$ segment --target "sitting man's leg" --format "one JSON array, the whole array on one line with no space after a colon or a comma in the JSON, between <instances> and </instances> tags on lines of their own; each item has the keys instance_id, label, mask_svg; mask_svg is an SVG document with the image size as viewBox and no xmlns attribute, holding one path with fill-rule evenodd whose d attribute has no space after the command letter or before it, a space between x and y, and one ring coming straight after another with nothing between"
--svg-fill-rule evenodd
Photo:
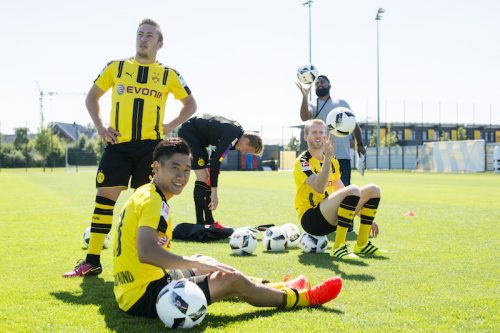
<instances>
[{"instance_id":1,"label":"sitting man's leg","mask_svg":"<svg viewBox=\"0 0 500 333\"><path fill-rule=\"evenodd\" d=\"M264 284L255 283L249 278L239 272L235 274L231 274L220 272L216 272L208 275L208 284L210 292L210 300L214 302L232 297L236 297L254 306L261 307L275 307L288 309L299 306L318 306L334 299L340 292L342 285L342 280L338 277L333 277L314 287L301 290L298 290L286 287L279 289L269 287Z\"/></svg>"},{"instance_id":2,"label":"sitting man's leg","mask_svg":"<svg viewBox=\"0 0 500 333\"><path fill-rule=\"evenodd\" d=\"M364 254L379 255L388 252L378 248L368 240L379 204L381 196L381 192L378 186L373 184L369 184L360 188L361 194L360 200L356 211L360 213L360 226L356 244L354 248L354 253L359 254Z\"/></svg>"},{"instance_id":3,"label":"sitting man's leg","mask_svg":"<svg viewBox=\"0 0 500 333\"><path fill-rule=\"evenodd\" d=\"M337 226L336 233L335 242L332 248L332 255L338 258L359 258L355 254L351 253L346 244L346 238L349 227L352 224L356 208L360 199L360 189L352 184L333 193L323 201L319 205L322 214L328 223Z\"/></svg>"}]
</instances>

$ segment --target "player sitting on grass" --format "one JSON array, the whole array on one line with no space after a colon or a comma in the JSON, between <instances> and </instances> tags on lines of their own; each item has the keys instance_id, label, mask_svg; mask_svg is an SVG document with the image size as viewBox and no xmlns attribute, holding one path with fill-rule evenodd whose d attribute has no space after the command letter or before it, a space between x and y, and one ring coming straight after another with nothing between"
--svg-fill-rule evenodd
<instances>
[{"instance_id":1,"label":"player sitting on grass","mask_svg":"<svg viewBox=\"0 0 500 333\"><path fill-rule=\"evenodd\" d=\"M120 308L130 314L151 317L157 317L155 302L162 288L174 279L185 277L197 284L205 294L208 304L228 298L235 297L255 306L265 307L290 308L304 306L318 306L335 298L341 290L342 280L338 277L333 277L314 287L309 287L306 279L302 276L294 280L277 284L257 282L257 279L248 277L232 267L219 262L212 258L203 255L187 256L176 255L171 252L172 242L172 209L167 202L175 195L180 194L188 182L191 168L190 148L185 141L179 138L171 138L160 142L156 147L153 154L153 181L137 189L126 203L122 211L119 224L115 235L113 272L114 276L114 293Z\"/></svg>"},{"instance_id":2,"label":"player sitting on grass","mask_svg":"<svg viewBox=\"0 0 500 333\"><path fill-rule=\"evenodd\" d=\"M302 227L308 233L319 236L336 231L335 241L332 250L332 256L339 258L359 258L357 254L379 255L388 252L378 248L368 240L370 232L374 238L378 235L378 227L374 219L380 200L380 188L373 184L358 187L354 185L344 186L340 179L339 162L333 157L333 146L327 131L326 125L322 120L314 119L306 122L304 129L304 138L307 143L308 150L302 153L297 159L294 166L294 177L297 190L295 204ZM346 237L349 226L353 223L353 219L356 214L360 214L361 222L356 244L352 253L346 244Z\"/></svg>"}]
</instances>

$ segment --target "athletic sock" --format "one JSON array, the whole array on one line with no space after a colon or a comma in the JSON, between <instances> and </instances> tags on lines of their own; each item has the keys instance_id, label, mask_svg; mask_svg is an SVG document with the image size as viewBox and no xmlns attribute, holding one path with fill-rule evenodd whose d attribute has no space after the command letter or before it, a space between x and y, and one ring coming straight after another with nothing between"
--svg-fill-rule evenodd
<instances>
[{"instance_id":1,"label":"athletic sock","mask_svg":"<svg viewBox=\"0 0 500 333\"><path fill-rule=\"evenodd\" d=\"M300 291L295 290L297 289L289 288L284 288L280 289L284 292L284 297L283 302L280 308L289 309L293 308L297 306L302 307L309 306L310 303L307 289Z\"/></svg>"},{"instance_id":2,"label":"athletic sock","mask_svg":"<svg viewBox=\"0 0 500 333\"><path fill-rule=\"evenodd\" d=\"M205 193L207 188L207 184L205 182L199 181L195 181L195 184L193 194L195 206L196 218L196 223L205 225L205 221L203 216L205 203Z\"/></svg>"},{"instance_id":3,"label":"athletic sock","mask_svg":"<svg viewBox=\"0 0 500 333\"><path fill-rule=\"evenodd\" d=\"M207 187L205 191L204 204L205 223L208 224L213 224L214 222L213 213L212 215L212 210L209 209L209 206L208 206L211 201L211 196L212 190L211 192L211 187L207 185Z\"/></svg>"},{"instance_id":4,"label":"athletic sock","mask_svg":"<svg viewBox=\"0 0 500 333\"><path fill-rule=\"evenodd\" d=\"M351 224L352 224L356 207L359 201L360 197L358 196L349 195L344 198L339 207L338 210L337 227L335 240L333 248L336 249L342 244L346 242L346 238L348 229Z\"/></svg>"},{"instance_id":5,"label":"athletic sock","mask_svg":"<svg viewBox=\"0 0 500 333\"><path fill-rule=\"evenodd\" d=\"M91 227L88 251L87 253L86 262L96 265L100 265L100 256L105 239L108 233L110 232L112 224L115 201L101 196L96 196L94 214L93 212Z\"/></svg>"},{"instance_id":6,"label":"athletic sock","mask_svg":"<svg viewBox=\"0 0 500 333\"><path fill-rule=\"evenodd\" d=\"M360 218L361 216L359 233L357 239L357 245L362 246L367 243L371 228L373 222L375 217L380 200L380 198L371 198L365 203L361 209Z\"/></svg>"}]
</instances>

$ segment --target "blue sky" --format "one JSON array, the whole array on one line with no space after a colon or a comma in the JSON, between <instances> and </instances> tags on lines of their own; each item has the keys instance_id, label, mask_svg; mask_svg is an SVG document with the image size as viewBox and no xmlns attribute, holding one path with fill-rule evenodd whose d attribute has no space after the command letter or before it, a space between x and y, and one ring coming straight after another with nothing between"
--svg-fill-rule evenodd
<instances>
[{"instance_id":1,"label":"blue sky","mask_svg":"<svg viewBox=\"0 0 500 333\"><path fill-rule=\"evenodd\" d=\"M45 98L45 119L86 124L91 121L84 106L84 94L90 87L93 80L108 61L134 55L136 26L143 17L151 17L160 23L165 35L165 45L158 55L159 61L180 71L198 102L198 112L227 115L237 120L248 129L263 131L264 138L278 138L291 132L285 127L301 123L298 110L301 97L295 85L297 68L308 62L308 13L301 1L289 0L232 1L228 0L154 1L100 1L42 1L21 0L5 3L0 12L0 21L3 45L1 55L3 73L0 88L2 101L0 131L11 134L14 127L27 126L34 132L41 121L36 80L44 91L60 92L62 95ZM500 2L492 0L381 1L367 0L350 1L328 0L315 0L312 7L312 63L331 78L334 96L348 101L360 120L376 118L376 11L381 6L387 11L380 25L380 65L381 121L410 121L465 123L500 123L500 104L497 99L500 89L500 19ZM172 98L167 105L167 120L180 108ZM105 95L101 106L107 120L109 107L109 96Z\"/></svg>"}]
</instances>

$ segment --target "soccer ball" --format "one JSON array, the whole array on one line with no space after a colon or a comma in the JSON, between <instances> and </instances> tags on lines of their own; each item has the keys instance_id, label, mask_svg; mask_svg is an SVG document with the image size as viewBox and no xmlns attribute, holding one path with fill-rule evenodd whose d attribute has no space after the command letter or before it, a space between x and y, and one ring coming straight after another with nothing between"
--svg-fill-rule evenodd
<instances>
[{"instance_id":1,"label":"soccer ball","mask_svg":"<svg viewBox=\"0 0 500 333\"><path fill-rule=\"evenodd\" d=\"M324 253L325 250L328 243L328 238L325 236L317 236L307 233L303 233L303 234L300 240L300 245L303 251L307 253Z\"/></svg>"},{"instance_id":2,"label":"soccer ball","mask_svg":"<svg viewBox=\"0 0 500 333\"><path fill-rule=\"evenodd\" d=\"M253 232L247 229L243 228L241 229L237 229L231 234L229 244L234 254L239 255L248 255L252 254L255 250L257 245L257 239Z\"/></svg>"},{"instance_id":3,"label":"soccer ball","mask_svg":"<svg viewBox=\"0 0 500 333\"><path fill-rule=\"evenodd\" d=\"M304 84L312 84L316 79L319 75L319 73L318 68L311 64L307 65L305 65L298 68L297 73L297 77L300 82Z\"/></svg>"},{"instance_id":4,"label":"soccer ball","mask_svg":"<svg viewBox=\"0 0 500 333\"><path fill-rule=\"evenodd\" d=\"M83 249L87 249L89 245L91 227L89 227L84 231L83 236L83 241L84 243L82 247ZM109 247L110 237L109 233L108 233L103 244L103 248L106 249Z\"/></svg>"},{"instance_id":5,"label":"soccer ball","mask_svg":"<svg viewBox=\"0 0 500 333\"><path fill-rule=\"evenodd\" d=\"M158 295L156 302L156 311L161 321L169 328L191 328L201 323L206 315L207 309L207 303L206 298L202 290L194 283L186 279L174 280L163 288Z\"/></svg>"},{"instance_id":6,"label":"soccer ball","mask_svg":"<svg viewBox=\"0 0 500 333\"><path fill-rule=\"evenodd\" d=\"M262 240L266 250L274 252L284 251L287 244L287 241L285 232L282 228L277 226L273 226L266 230Z\"/></svg>"},{"instance_id":7,"label":"soccer ball","mask_svg":"<svg viewBox=\"0 0 500 333\"><path fill-rule=\"evenodd\" d=\"M326 122L328 129L332 134L338 137L345 137L352 133L356 126L356 117L349 108L342 107L335 108L327 115Z\"/></svg>"},{"instance_id":8,"label":"soccer ball","mask_svg":"<svg viewBox=\"0 0 500 333\"><path fill-rule=\"evenodd\" d=\"M294 224L292 223L288 223L281 226L285 233L287 240L287 247L292 248L296 248L299 246L301 233L300 229Z\"/></svg>"}]
</instances>

